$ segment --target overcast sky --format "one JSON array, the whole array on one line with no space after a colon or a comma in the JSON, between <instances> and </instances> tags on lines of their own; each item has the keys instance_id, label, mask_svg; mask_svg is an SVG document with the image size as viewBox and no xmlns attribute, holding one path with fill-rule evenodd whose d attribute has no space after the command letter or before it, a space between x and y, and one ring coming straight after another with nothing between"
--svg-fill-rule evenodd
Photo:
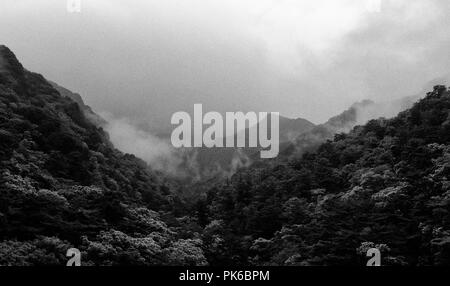
<instances>
[{"instance_id":1,"label":"overcast sky","mask_svg":"<svg viewBox=\"0 0 450 286\"><path fill-rule=\"evenodd\" d=\"M26 67L82 95L86 102L97 111L107 111L116 116L153 124L169 124L171 113L182 110L192 110L194 103L203 103L205 110L226 111L274 111L290 117L301 117L320 123L345 109L354 102L368 98L379 101L415 94L423 89L425 84L438 78L447 78L450 73L450 0L383 0L380 9L367 9L369 0L136 0L82 0L82 13L67 13L65 0L0 0L0 42L10 47Z\"/></svg>"}]
</instances>

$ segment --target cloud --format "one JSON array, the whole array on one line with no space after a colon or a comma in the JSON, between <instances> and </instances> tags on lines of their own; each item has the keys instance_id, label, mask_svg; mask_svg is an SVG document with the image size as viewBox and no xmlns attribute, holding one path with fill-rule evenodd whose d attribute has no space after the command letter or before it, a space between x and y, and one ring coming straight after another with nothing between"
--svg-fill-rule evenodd
<instances>
[{"instance_id":1,"label":"cloud","mask_svg":"<svg viewBox=\"0 0 450 286\"><path fill-rule=\"evenodd\" d=\"M68 14L62 0L2 0L0 6L0 33L6 44L15 51L29 69L40 72L63 85L80 91L87 103L100 110L157 128L167 129L173 112L191 109L194 103L202 103L207 110L228 111L277 111L286 116L307 118L317 123L325 122L327 118L344 110L354 102L369 98L380 102L416 93L425 83L434 79L448 76L450 36L449 0L381 0L380 13L366 9L369 3L377 0L157 0L142 1L118 0L82 0L82 14Z\"/></svg>"},{"instance_id":2,"label":"cloud","mask_svg":"<svg viewBox=\"0 0 450 286\"><path fill-rule=\"evenodd\" d=\"M168 144L170 143L155 136L148 132L139 129L125 118L116 119L111 114L103 113L102 116L108 122L105 128L109 135L110 139L116 148L126 153L133 154L147 162L154 169L164 171L169 174L175 175L179 172L177 169L181 162L176 151Z\"/></svg>"}]
</instances>

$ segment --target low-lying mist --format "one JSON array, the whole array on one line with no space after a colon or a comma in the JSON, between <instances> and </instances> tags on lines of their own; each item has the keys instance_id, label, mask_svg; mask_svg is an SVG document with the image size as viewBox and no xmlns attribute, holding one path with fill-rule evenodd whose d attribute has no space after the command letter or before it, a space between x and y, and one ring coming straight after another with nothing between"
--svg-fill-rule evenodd
<instances>
[{"instance_id":1,"label":"low-lying mist","mask_svg":"<svg viewBox=\"0 0 450 286\"><path fill-rule=\"evenodd\" d=\"M141 128L130 120L125 118L116 118L108 113L103 113L102 116L106 121L104 128L109 134L110 139L116 148L123 152L135 155L148 163L151 168L163 172L167 175L181 179L189 179L189 181L197 181L203 178L220 177L224 178L231 176L240 168L249 166L251 162L250 158L240 149L235 150L218 148L211 149L179 148L175 148L171 145L170 138L165 137L161 137L147 130ZM219 157L229 157L229 165L222 162ZM222 154L217 156L216 152Z\"/></svg>"},{"instance_id":2,"label":"low-lying mist","mask_svg":"<svg viewBox=\"0 0 450 286\"><path fill-rule=\"evenodd\" d=\"M177 166L181 165L181 159L177 156L177 152L170 144L170 142L164 140L146 131L140 129L129 120L125 118L114 118L111 114L105 113L101 115L107 122L104 129L109 133L110 139L113 143L115 147L123 152L135 155L145 161L154 169L166 172L173 175L178 175Z\"/></svg>"},{"instance_id":3,"label":"low-lying mist","mask_svg":"<svg viewBox=\"0 0 450 286\"><path fill-rule=\"evenodd\" d=\"M229 177L236 173L238 169L250 166L253 162L246 150L238 148L175 148L171 145L170 136L157 134L148 129L142 128L142 124L135 123L125 118L117 118L107 113L102 115L107 121L105 128L116 148L123 152L133 154L147 162L152 169L159 170L170 176L191 181L199 181L205 178L220 177L224 178ZM326 133L317 132L317 130L307 131L296 139L288 140L297 143L298 154L303 153L301 149L308 149L313 145L317 145L332 137L336 133L348 132L357 125L362 125L373 119L394 117L400 112L412 106L413 103L419 99L421 95L416 95L395 100L376 103L372 101L367 100L353 104L349 109L334 117L325 123L317 126L327 129ZM279 135L283 138L283 134Z\"/></svg>"}]
</instances>

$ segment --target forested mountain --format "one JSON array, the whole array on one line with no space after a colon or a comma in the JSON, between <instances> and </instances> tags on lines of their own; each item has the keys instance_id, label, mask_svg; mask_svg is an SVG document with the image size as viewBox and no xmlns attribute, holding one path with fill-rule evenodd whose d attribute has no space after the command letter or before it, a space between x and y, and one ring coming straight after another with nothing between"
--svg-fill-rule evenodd
<instances>
[{"instance_id":1,"label":"forested mountain","mask_svg":"<svg viewBox=\"0 0 450 286\"><path fill-rule=\"evenodd\" d=\"M360 117L359 113L366 112L365 110L375 106L374 102L369 100L365 100L360 102L355 103L346 110L340 114L332 117L322 124L316 126L307 132L300 134L284 145L281 152L284 157L300 156L306 152L312 151L319 147L320 145L328 140L333 139L334 135L340 133L345 133L351 131L358 123L362 123L358 117Z\"/></svg>"},{"instance_id":2,"label":"forested mountain","mask_svg":"<svg viewBox=\"0 0 450 286\"><path fill-rule=\"evenodd\" d=\"M297 136L279 158L241 169L229 180L202 182L206 192L193 204L184 200L179 194L190 186L177 185L136 157L116 150L99 124L88 115L89 111L81 100L37 74L27 71L8 48L0 45L0 265L65 265L66 251L73 246L82 251L82 265L365 265L367 248L377 247L382 251L382 265L450 265L450 92L443 86L437 86L426 97L392 119L376 119L355 128L355 107L320 126L309 126L310 130Z\"/></svg>"},{"instance_id":3,"label":"forested mountain","mask_svg":"<svg viewBox=\"0 0 450 286\"><path fill-rule=\"evenodd\" d=\"M180 203L170 190L170 186L161 176L157 176L144 162L131 155L125 155L115 149L109 141L107 134L88 119L81 104L62 94L40 75L25 70L10 50L4 46L0 46L0 265L66 264L66 250L73 246L81 249L84 265L99 264L103 265L130 264L138 265L189 264L201 265L206 263L198 239L178 235L176 228L178 222L173 213L174 205Z\"/></svg>"},{"instance_id":4,"label":"forested mountain","mask_svg":"<svg viewBox=\"0 0 450 286\"><path fill-rule=\"evenodd\" d=\"M294 157L287 162L281 161L269 167L252 168L238 172L230 182L211 188L205 198L197 204L197 218L204 226L203 239L208 261L214 264L297 265L364 265L366 250L374 246L381 250L383 265L449 265L450 258L450 94L444 86L436 86L433 91L411 108L392 119L372 120L365 125L356 127L348 134L339 134L319 147L316 152L304 154L301 158Z\"/></svg>"},{"instance_id":5,"label":"forested mountain","mask_svg":"<svg viewBox=\"0 0 450 286\"><path fill-rule=\"evenodd\" d=\"M400 112L410 108L423 95L418 95L402 97L401 98L385 102L374 102L370 100L365 100L355 103L346 110L340 114L332 117L324 123L316 126L309 131L300 134L286 143L282 145L281 152L281 157L287 157L300 156L306 152L310 152L316 150L320 145L328 140L333 139L334 135L340 133L347 133L353 129L356 125L364 125L370 120L382 117L391 118L395 116Z\"/></svg>"},{"instance_id":6,"label":"forested mountain","mask_svg":"<svg viewBox=\"0 0 450 286\"><path fill-rule=\"evenodd\" d=\"M185 183L193 184L193 189L196 185L201 184L205 181L226 179L235 173L238 169L247 167L260 160L260 148L243 147L211 148L204 147L202 148L184 148L174 150L174 155L178 158L180 163L177 167L178 172L174 179L182 181ZM302 118L291 119L280 115L279 120L279 134L280 144L285 145L301 135L309 132L315 128L314 124L307 120ZM250 130L258 130L258 125L248 127L244 130L235 133L234 137L244 134L246 139L246 146L248 146ZM166 141L170 144L170 139L171 133L168 131L158 133L158 137ZM225 146L226 138L222 138Z\"/></svg>"}]
</instances>

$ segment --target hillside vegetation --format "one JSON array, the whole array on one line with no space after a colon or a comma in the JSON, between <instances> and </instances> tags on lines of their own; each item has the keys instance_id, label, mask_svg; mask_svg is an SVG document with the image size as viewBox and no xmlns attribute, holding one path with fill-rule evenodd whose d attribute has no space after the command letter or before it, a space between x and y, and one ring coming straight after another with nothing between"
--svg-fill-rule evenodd
<instances>
[{"instance_id":1,"label":"hillside vegetation","mask_svg":"<svg viewBox=\"0 0 450 286\"><path fill-rule=\"evenodd\" d=\"M25 70L10 50L0 45L0 57L2 65L0 72L0 265L24 265L49 264L64 265L68 258L64 257L68 248L75 246L82 250L83 265L146 265L175 264L202 265L206 262L200 247L201 241L194 238L180 237L176 230L177 221L173 212L174 205L180 203L170 190L170 186L163 177L155 173L142 161L131 155L124 155L113 147L104 131L87 119L79 104L69 97L61 95L53 86L40 75Z\"/></svg>"},{"instance_id":2,"label":"hillside vegetation","mask_svg":"<svg viewBox=\"0 0 450 286\"><path fill-rule=\"evenodd\" d=\"M393 119L372 120L365 125L356 127L349 134L337 134L335 138L321 145L317 151L268 167L252 168L238 172L229 183L211 188L205 198L198 203L197 217L205 226L203 237L208 260L215 264L296 265L364 265L366 250L377 246L382 252L383 263L389 265L450 265L450 94L444 86L437 86L427 97Z\"/></svg>"},{"instance_id":3,"label":"hillside vegetation","mask_svg":"<svg viewBox=\"0 0 450 286\"><path fill-rule=\"evenodd\" d=\"M101 127L100 120L78 97L48 81L38 74L26 71L8 48L0 45L0 265L64 265L68 259L65 254L70 247L81 249L83 265L365 265L367 248L377 247L382 251L382 265L450 265L450 93L445 86L437 86L423 99L394 118L373 120L346 133L334 135L336 127L346 122L354 122L355 112L351 110L321 126L314 126L291 142L278 159L259 163L239 170L230 180L203 182L201 197L189 202L181 195L189 186L180 186L136 157L116 150Z\"/></svg>"}]
</instances>

